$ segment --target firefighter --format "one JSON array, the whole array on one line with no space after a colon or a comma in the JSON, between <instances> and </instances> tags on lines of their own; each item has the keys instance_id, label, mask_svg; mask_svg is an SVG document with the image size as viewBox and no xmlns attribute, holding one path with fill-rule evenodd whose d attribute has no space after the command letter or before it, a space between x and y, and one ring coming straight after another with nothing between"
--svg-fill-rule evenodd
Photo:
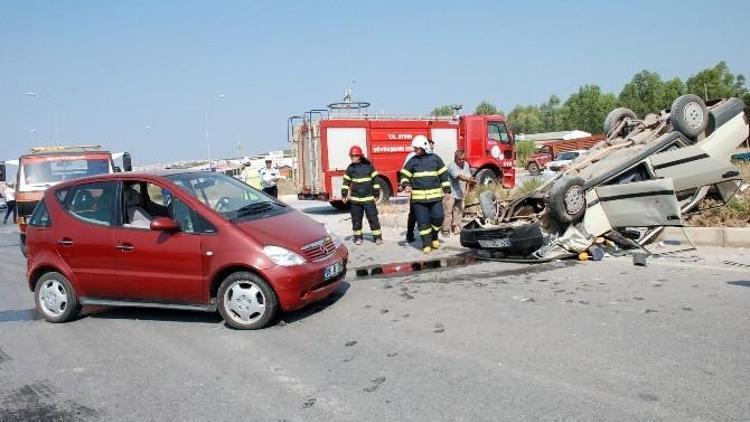
<instances>
[{"instance_id":1,"label":"firefighter","mask_svg":"<svg viewBox=\"0 0 750 422\"><path fill-rule=\"evenodd\" d=\"M253 169L251 165L251 160L247 157L242 158L242 165L241 180L252 187L258 190L262 189L261 177L260 173L257 169Z\"/></svg>"},{"instance_id":2,"label":"firefighter","mask_svg":"<svg viewBox=\"0 0 750 422\"><path fill-rule=\"evenodd\" d=\"M407 245L415 241L414 235L414 231L416 226L416 219L413 207L410 200L409 214L407 219L406 238ZM415 151L411 151L407 156L402 167L405 167L409 160L415 155ZM434 143L432 139L428 139L429 144L431 148L426 152L429 154L433 153L434 147Z\"/></svg>"},{"instance_id":3,"label":"firefighter","mask_svg":"<svg viewBox=\"0 0 750 422\"><path fill-rule=\"evenodd\" d=\"M354 243L358 245L363 244L363 215L366 215L375 243L382 244L382 235L375 200L380 194L380 186L376 178L378 173L363 153L362 149L358 146L352 146L349 152L351 163L348 167L343 178L343 183L341 194L344 201L349 202L352 221Z\"/></svg>"},{"instance_id":4,"label":"firefighter","mask_svg":"<svg viewBox=\"0 0 750 422\"><path fill-rule=\"evenodd\" d=\"M413 206L422 243L423 253L429 253L441 246L438 237L438 233L441 229L443 221L443 196L451 194L451 187L446 168L443 162L437 154L428 153L431 149L429 142L425 136L417 134L412 141L412 145L415 155L409 160L401 171L401 184L406 191L410 191L411 202Z\"/></svg>"}]
</instances>

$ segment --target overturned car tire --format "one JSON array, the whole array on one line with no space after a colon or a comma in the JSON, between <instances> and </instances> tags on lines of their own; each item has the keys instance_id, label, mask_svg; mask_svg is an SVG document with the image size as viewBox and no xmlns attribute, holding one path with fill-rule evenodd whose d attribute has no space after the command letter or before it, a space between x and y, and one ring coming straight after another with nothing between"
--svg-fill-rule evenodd
<instances>
[{"instance_id":1,"label":"overturned car tire","mask_svg":"<svg viewBox=\"0 0 750 422\"><path fill-rule=\"evenodd\" d=\"M673 102L670 112L671 122L675 129L681 132L688 137L694 138L703 133L708 124L709 118L707 108L704 102L699 96L692 94L687 94L679 97Z\"/></svg>"},{"instance_id":2,"label":"overturned car tire","mask_svg":"<svg viewBox=\"0 0 750 422\"><path fill-rule=\"evenodd\" d=\"M609 137L616 136L620 134L610 134L610 132L616 128L623 120L627 118L632 119L637 119L637 115L633 111L629 109L624 107L620 107L610 112L606 117L604 121L603 128L605 134Z\"/></svg>"},{"instance_id":3,"label":"overturned car tire","mask_svg":"<svg viewBox=\"0 0 750 422\"><path fill-rule=\"evenodd\" d=\"M582 178L573 176L564 176L553 185L547 199L547 207L553 218L562 223L574 223L580 220L586 212L586 204L584 182Z\"/></svg>"},{"instance_id":4,"label":"overturned car tire","mask_svg":"<svg viewBox=\"0 0 750 422\"><path fill-rule=\"evenodd\" d=\"M479 203L482 214L485 217L483 218L492 220L497 218L497 206L496 208L497 199L495 194L492 190L488 190L483 192L479 196Z\"/></svg>"}]
</instances>

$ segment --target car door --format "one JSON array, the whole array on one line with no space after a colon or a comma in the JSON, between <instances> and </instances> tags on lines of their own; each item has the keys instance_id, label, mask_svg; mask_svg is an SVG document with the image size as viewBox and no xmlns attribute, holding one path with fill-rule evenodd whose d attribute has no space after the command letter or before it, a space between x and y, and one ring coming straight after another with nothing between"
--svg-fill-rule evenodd
<instances>
[{"instance_id":1,"label":"car door","mask_svg":"<svg viewBox=\"0 0 750 422\"><path fill-rule=\"evenodd\" d=\"M205 287L202 259L202 236L196 229L195 215L175 194L158 182L144 181L123 182L119 204L119 224L113 229L113 235L116 260L121 282L122 297L140 301L179 304L197 304L206 302L207 292ZM181 230L175 232L152 230L148 224L143 224L144 219L151 220L158 217L167 217L175 219L181 226ZM133 191L137 192L140 196L136 201ZM180 210L177 216L175 210Z\"/></svg>"},{"instance_id":2,"label":"car door","mask_svg":"<svg viewBox=\"0 0 750 422\"><path fill-rule=\"evenodd\" d=\"M64 210L61 221L55 221L50 235L57 253L70 268L78 284L79 296L109 298L117 296L117 285L118 273L114 262L113 239L113 227L115 212L114 201L117 183L113 181L88 183L60 190L54 193Z\"/></svg>"},{"instance_id":3,"label":"car door","mask_svg":"<svg viewBox=\"0 0 750 422\"><path fill-rule=\"evenodd\" d=\"M680 191L699 188L699 187L711 185L738 178L740 172L731 163L726 156L718 156L711 150L703 145L697 144L687 147L670 149L657 153L650 157L652 167L657 177L664 178L668 177L673 179L675 190Z\"/></svg>"},{"instance_id":4,"label":"car door","mask_svg":"<svg viewBox=\"0 0 750 422\"><path fill-rule=\"evenodd\" d=\"M671 178L649 180L595 187L597 198L612 227L636 227L677 226L682 225L680 207L674 192L674 185ZM590 207L595 204L588 203Z\"/></svg>"}]
</instances>

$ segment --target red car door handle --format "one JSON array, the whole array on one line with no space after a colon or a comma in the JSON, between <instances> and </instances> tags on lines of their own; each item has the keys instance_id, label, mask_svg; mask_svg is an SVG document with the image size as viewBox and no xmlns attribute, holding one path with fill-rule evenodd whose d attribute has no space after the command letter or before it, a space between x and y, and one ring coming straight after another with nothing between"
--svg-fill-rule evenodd
<instances>
[{"instance_id":1,"label":"red car door handle","mask_svg":"<svg viewBox=\"0 0 750 422\"><path fill-rule=\"evenodd\" d=\"M134 246L130 244L126 243L123 243L116 246L117 249L124 252L130 252L134 250Z\"/></svg>"},{"instance_id":2,"label":"red car door handle","mask_svg":"<svg viewBox=\"0 0 750 422\"><path fill-rule=\"evenodd\" d=\"M73 246L74 243L72 239L66 237L58 241L58 245L59 244L63 246Z\"/></svg>"}]
</instances>

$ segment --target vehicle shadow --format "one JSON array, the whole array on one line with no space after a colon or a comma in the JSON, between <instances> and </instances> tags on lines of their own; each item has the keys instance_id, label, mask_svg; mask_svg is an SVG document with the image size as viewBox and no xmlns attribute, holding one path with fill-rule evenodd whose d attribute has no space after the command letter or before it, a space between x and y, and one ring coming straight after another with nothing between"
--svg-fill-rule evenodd
<instances>
[{"instance_id":1,"label":"vehicle shadow","mask_svg":"<svg viewBox=\"0 0 750 422\"><path fill-rule=\"evenodd\" d=\"M293 323L302 320L325 310L340 300L346 293L351 286L348 282L342 282L342 284L328 297L318 302L313 303L306 307L298 310L281 314L277 320L276 327L283 327L284 325Z\"/></svg>"},{"instance_id":2,"label":"vehicle shadow","mask_svg":"<svg viewBox=\"0 0 750 422\"><path fill-rule=\"evenodd\" d=\"M113 319L143 320L152 321L177 322L205 323L214 324L222 322L222 319L218 312L207 312L187 310L179 310L152 308L125 307L85 306L78 318Z\"/></svg>"},{"instance_id":3,"label":"vehicle shadow","mask_svg":"<svg viewBox=\"0 0 750 422\"><path fill-rule=\"evenodd\" d=\"M42 319L33 308L31 309L2 310L0 310L0 323L32 321Z\"/></svg>"},{"instance_id":4,"label":"vehicle shadow","mask_svg":"<svg viewBox=\"0 0 750 422\"><path fill-rule=\"evenodd\" d=\"M341 210L334 208L329 205L324 206L312 207L299 210L306 214L317 215L332 215L347 214L350 212L347 210Z\"/></svg>"}]
</instances>

